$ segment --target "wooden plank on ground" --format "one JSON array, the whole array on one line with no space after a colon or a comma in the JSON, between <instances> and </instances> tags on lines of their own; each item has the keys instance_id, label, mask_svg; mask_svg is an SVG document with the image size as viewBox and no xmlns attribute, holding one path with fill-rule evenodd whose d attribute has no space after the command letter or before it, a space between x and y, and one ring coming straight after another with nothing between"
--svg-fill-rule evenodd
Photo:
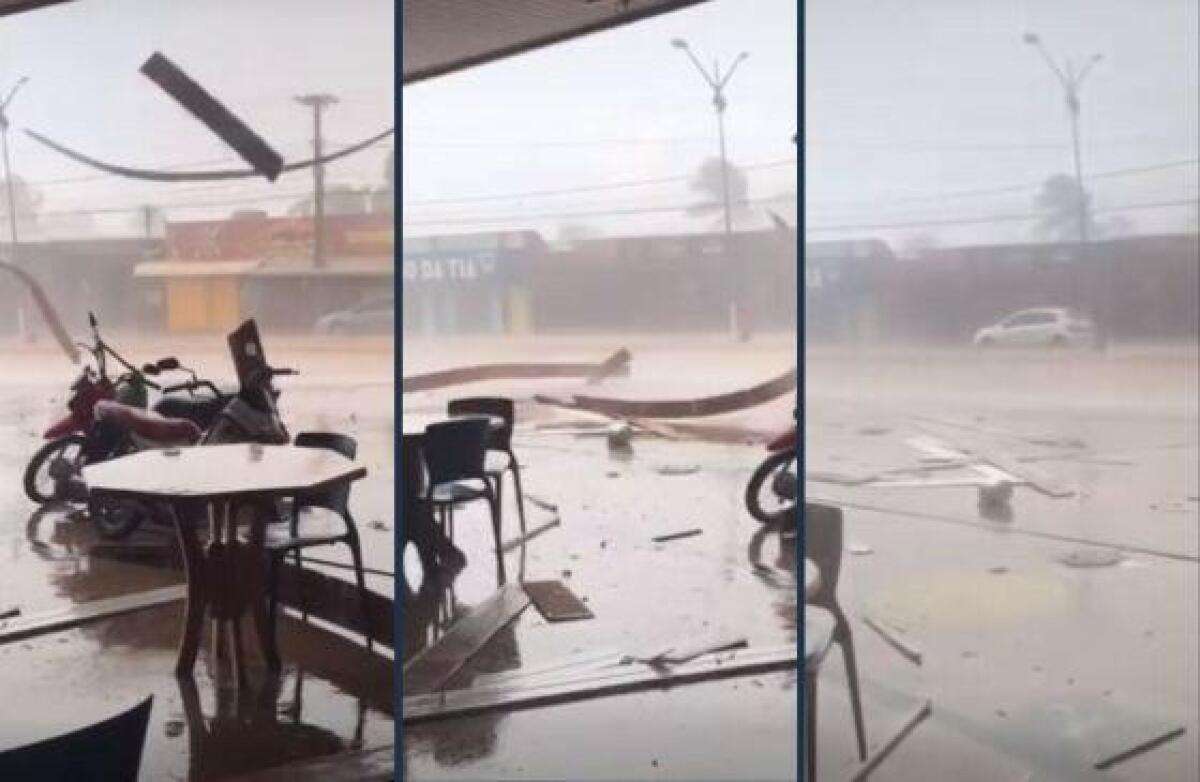
<instances>
[{"instance_id":1,"label":"wooden plank on ground","mask_svg":"<svg viewBox=\"0 0 1200 782\"><path fill-rule=\"evenodd\" d=\"M787 670L795 670L797 659L796 646L790 646L704 656L689 662L663 669L635 663L586 672L565 680L545 682L522 688L501 686L450 691L405 697L402 706L403 724L410 724L496 711L538 707L638 691L739 676L758 675Z\"/></svg>"},{"instance_id":2,"label":"wooden plank on ground","mask_svg":"<svg viewBox=\"0 0 1200 782\"><path fill-rule=\"evenodd\" d=\"M59 610L23 616L0 622L0 645L73 628L130 613L159 607L184 600L186 596L186 586L181 584L78 604Z\"/></svg>"},{"instance_id":3,"label":"wooden plank on ground","mask_svg":"<svg viewBox=\"0 0 1200 782\"><path fill-rule=\"evenodd\" d=\"M382 748L338 753L231 778L229 782L351 782L390 782L394 777L394 747L389 746Z\"/></svg>"},{"instance_id":4,"label":"wooden plank on ground","mask_svg":"<svg viewBox=\"0 0 1200 782\"><path fill-rule=\"evenodd\" d=\"M468 615L451 626L438 642L421 651L403 666L404 691L415 695L435 692L449 680L500 630L520 614L530 604L530 598L519 584L507 584Z\"/></svg>"},{"instance_id":5,"label":"wooden plank on ground","mask_svg":"<svg viewBox=\"0 0 1200 782\"><path fill-rule=\"evenodd\" d=\"M555 580L524 582L523 588L541 615L549 622L567 621L594 618L593 614L561 581Z\"/></svg>"}]
</instances>

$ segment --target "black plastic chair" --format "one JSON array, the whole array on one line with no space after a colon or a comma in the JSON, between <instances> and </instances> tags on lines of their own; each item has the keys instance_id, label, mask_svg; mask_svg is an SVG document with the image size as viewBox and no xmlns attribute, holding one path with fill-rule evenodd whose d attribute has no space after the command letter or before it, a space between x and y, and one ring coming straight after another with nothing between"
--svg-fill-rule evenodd
<instances>
[{"instance_id":1,"label":"black plastic chair","mask_svg":"<svg viewBox=\"0 0 1200 782\"><path fill-rule=\"evenodd\" d=\"M422 450L428 474L428 489L426 497L452 541L454 526L454 508L458 505L482 499L488 502L497 552L501 548L500 510L496 492L486 472L485 462L490 422L486 417L462 417L429 425L426 429ZM503 556L498 556L498 566L501 581L504 577Z\"/></svg>"},{"instance_id":2,"label":"black plastic chair","mask_svg":"<svg viewBox=\"0 0 1200 782\"><path fill-rule=\"evenodd\" d=\"M270 557L269 580L271 634L273 638L278 609L277 591L279 562L289 553L293 554L297 568L303 567L303 549L319 546L343 544L349 548L352 557L356 582L360 595L361 616L368 649L373 646L367 602L367 594L360 542L356 524L349 510L350 483L346 482L326 490L298 494L293 498L288 537L268 540L264 545ZM357 444L354 438L343 434L308 432L295 435L294 444L299 447L322 448L335 451L350 459L356 458ZM345 525L344 531L339 533L307 535L301 533L299 527L300 512L306 508L316 508L328 510L339 516ZM280 667L276 659L268 661L274 669Z\"/></svg>"},{"instance_id":3,"label":"black plastic chair","mask_svg":"<svg viewBox=\"0 0 1200 782\"><path fill-rule=\"evenodd\" d=\"M73 732L0 753L0 780L45 780L49 782L137 782L153 697L148 697L145 701L121 714Z\"/></svg>"},{"instance_id":4,"label":"black plastic chair","mask_svg":"<svg viewBox=\"0 0 1200 782\"><path fill-rule=\"evenodd\" d=\"M502 510L502 478L507 471L511 473L515 492L521 535L526 533L525 509L519 464L511 445L515 421L515 407L512 399L497 397L474 397L455 400L448 403L448 414L452 416L473 415L491 415L504 421L503 427L490 429L485 457L485 473L493 480L498 504Z\"/></svg>"},{"instance_id":5,"label":"black plastic chair","mask_svg":"<svg viewBox=\"0 0 1200 782\"><path fill-rule=\"evenodd\" d=\"M805 554L819 568L820 580L819 587L805 605L806 655L805 673L809 776L815 779L816 741L817 672L830 644L837 644L842 651L855 727L859 759L866 760L867 747L852 634L849 624L837 600L836 593L843 551L843 519L841 509L830 506L806 503L804 516Z\"/></svg>"}]
</instances>

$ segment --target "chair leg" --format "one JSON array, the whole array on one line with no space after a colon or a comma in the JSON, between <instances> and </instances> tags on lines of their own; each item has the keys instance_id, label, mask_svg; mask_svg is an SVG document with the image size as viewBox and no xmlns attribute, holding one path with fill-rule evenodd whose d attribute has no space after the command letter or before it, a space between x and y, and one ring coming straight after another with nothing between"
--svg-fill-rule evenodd
<instances>
[{"instance_id":1,"label":"chair leg","mask_svg":"<svg viewBox=\"0 0 1200 782\"><path fill-rule=\"evenodd\" d=\"M817 676L814 672L805 674L805 744L806 782L816 782L817 763Z\"/></svg>"},{"instance_id":2,"label":"chair leg","mask_svg":"<svg viewBox=\"0 0 1200 782\"><path fill-rule=\"evenodd\" d=\"M279 607L278 592L279 570L281 563L281 556L270 556L268 567L268 607L266 619L267 629L264 640L264 654L268 667L272 671L277 671L281 668L277 645L277 624Z\"/></svg>"},{"instance_id":3,"label":"chair leg","mask_svg":"<svg viewBox=\"0 0 1200 782\"><path fill-rule=\"evenodd\" d=\"M506 583L505 564L504 555L501 549L501 517L500 508L495 494L489 490L486 495L490 510L496 552L498 573L498 581L502 584Z\"/></svg>"},{"instance_id":4,"label":"chair leg","mask_svg":"<svg viewBox=\"0 0 1200 782\"><path fill-rule=\"evenodd\" d=\"M298 530L300 507L293 502L289 522L289 534L293 538L298 537ZM297 582L301 587L298 595L302 617L306 622L308 618L307 601L302 587L303 581ZM301 549L297 548L293 552L294 564L298 571L303 568L303 555Z\"/></svg>"},{"instance_id":5,"label":"chair leg","mask_svg":"<svg viewBox=\"0 0 1200 782\"><path fill-rule=\"evenodd\" d=\"M527 531L526 526L525 507L519 467L515 455L509 452L510 460L510 467L512 474L517 504L519 522L521 535L525 535Z\"/></svg>"},{"instance_id":6,"label":"chair leg","mask_svg":"<svg viewBox=\"0 0 1200 782\"><path fill-rule=\"evenodd\" d=\"M867 757L867 746L856 662L852 636L850 628L843 615L838 610L837 615L838 626L834 638L842 650L844 666L846 673L856 735L858 752L860 760L865 761Z\"/></svg>"},{"instance_id":7,"label":"chair leg","mask_svg":"<svg viewBox=\"0 0 1200 782\"><path fill-rule=\"evenodd\" d=\"M347 513L347 544L351 552L360 601L360 615L362 629L367 642L367 650L373 650L373 640L370 616L368 609L368 600L364 574L361 547L355 524L352 518Z\"/></svg>"}]
</instances>

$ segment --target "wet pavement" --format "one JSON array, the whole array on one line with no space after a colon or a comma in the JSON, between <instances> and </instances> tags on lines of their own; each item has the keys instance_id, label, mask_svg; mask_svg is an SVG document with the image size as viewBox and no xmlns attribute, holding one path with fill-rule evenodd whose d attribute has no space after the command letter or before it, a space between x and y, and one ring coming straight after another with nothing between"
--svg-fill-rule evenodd
<instances>
[{"instance_id":1,"label":"wet pavement","mask_svg":"<svg viewBox=\"0 0 1200 782\"><path fill-rule=\"evenodd\" d=\"M184 607L177 603L0 646L0 693L23 706L0 719L0 747L10 747L97 721L154 694L141 777L145 779L214 779L349 750L391 746L393 741L392 662L386 654L370 654L356 642L282 615L279 634L283 670L277 680L266 677L248 634L252 688L239 694L227 672L217 676L208 643L202 649L192 687L172 675ZM46 346L9 348L5 359L27 368L21 379L0 383L0 435L9 446L0 457L8 487L0 496L0 605L20 607L22 619L96 600L183 582L172 535L166 527L147 527L119 546L98 539L84 516L62 506L36 510L20 489L21 474L47 423L62 412L68 384L77 370ZM292 431L333 430L355 435L369 476L355 484L351 503L363 541L365 566L387 572L393 571L393 403L390 344L381 340L274 340L267 334L264 339L271 363L299 368L301 376L279 380L281 413ZM118 349L132 358L147 359L170 353L217 380L232 382L234 375L222 338L187 338L174 343L112 338ZM391 597L392 578L368 575L369 588ZM343 546L311 552L334 562L350 562ZM347 580L347 570L315 564L314 568Z\"/></svg>"},{"instance_id":2,"label":"wet pavement","mask_svg":"<svg viewBox=\"0 0 1200 782\"><path fill-rule=\"evenodd\" d=\"M1188 346L1063 355L1023 354L983 357L959 351L811 351L806 368L809 468L862 476L898 470L917 480L946 474L921 462L908 439L968 433L1077 490L1072 498L1054 499L1017 485L1007 509L981 508L976 487L880 488L808 481L808 495L844 506L847 544L838 592L854 632L870 749L880 748L927 697L934 714L908 737L872 778L906 780L1195 779L1200 731L1196 598L1198 559L1196 350ZM595 619L551 625L530 607L474 658L450 686L469 687L497 671L537 671L608 651L634 652L690 639L744 636L755 649L795 639L795 564L777 535L764 536L741 506L744 483L763 454L760 434L787 425L790 399L720 419L756 444L681 442L635 437L629 452L610 449L605 437L543 428L547 423L591 418L537 406L523 407L515 443L528 493L558 506L562 522L509 555L507 570L530 579L560 579L592 609ZM414 726L406 730L405 771L418 779L563 778L795 778L795 675L771 674ZM586 393L643 398L687 397L741 388L786 368L785 345L746 350L692 344L674 352L647 338L632 349L634 373ZM408 565L411 591L410 655L497 590L490 530L482 510L463 510L455 528L472 562L449 589L418 589L415 556ZM819 757L821 778L848 778L857 763L844 671L836 649L821 669ZM470 393L578 393L577 381L472 386ZM1179 726L1183 736L1101 772L1095 763ZM869 615L922 653L923 665L912 665L861 621ZM405 415L431 415L443 408L448 392L408 395ZM407 349L421 371L466 363ZM564 360L604 356L611 343L596 341L590 351L562 349ZM650 537L692 528L703 534L656 545ZM548 520L549 512L530 506L530 528ZM506 538L516 534L511 505L506 512Z\"/></svg>"}]
</instances>

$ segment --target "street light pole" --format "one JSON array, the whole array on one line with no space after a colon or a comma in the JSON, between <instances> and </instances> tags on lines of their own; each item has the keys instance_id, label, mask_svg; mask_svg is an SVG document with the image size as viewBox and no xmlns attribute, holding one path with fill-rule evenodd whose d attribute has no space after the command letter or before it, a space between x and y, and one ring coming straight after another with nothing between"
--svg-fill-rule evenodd
<instances>
[{"instance_id":1,"label":"street light pole","mask_svg":"<svg viewBox=\"0 0 1200 782\"><path fill-rule=\"evenodd\" d=\"M10 248L8 261L15 266L18 260L18 242L17 205L15 197L15 186L13 181L8 143L8 135L9 123L6 112L11 101L19 89L29 80L23 76L16 83L0 105L0 144L2 148L10 233ZM18 304L18 327L23 338L32 339L33 332L28 329L24 304Z\"/></svg>"},{"instance_id":2,"label":"street light pole","mask_svg":"<svg viewBox=\"0 0 1200 782\"><path fill-rule=\"evenodd\" d=\"M298 103L311 107L313 114L313 141L315 162L313 166L314 180L313 214L314 226L314 240L313 257L314 267L322 267L325 263L324 165L319 161L322 155L322 138L321 113L324 108L337 102L337 97L327 94L309 94L294 98Z\"/></svg>"},{"instance_id":3,"label":"street light pole","mask_svg":"<svg viewBox=\"0 0 1200 782\"><path fill-rule=\"evenodd\" d=\"M671 41L672 46L683 51L689 58L712 91L712 101L717 118L719 142L726 258L729 263L733 241L728 164L725 135L724 116L728 104L723 91L739 64L749 56L746 52L740 53L723 76L719 64L714 58L713 69L711 75L700 63L685 40L677 38ZM730 329L735 338L746 340L750 335L747 321L741 311L740 290L734 293L730 306ZM736 284L740 289L742 268L734 271L738 280Z\"/></svg>"},{"instance_id":4,"label":"street light pole","mask_svg":"<svg viewBox=\"0 0 1200 782\"><path fill-rule=\"evenodd\" d=\"M1077 191L1077 214L1081 262L1089 241L1091 224L1088 200L1084 187L1082 170L1079 127L1080 117L1080 90L1084 79L1095 65L1102 59L1102 55L1093 53L1081 70L1076 71L1070 59L1065 61L1065 68L1059 68L1037 34L1027 32L1023 37L1023 41L1037 50L1063 87L1070 125L1075 178ZM1101 329L1106 335L1110 324L1112 304L1111 300L1112 288L1111 272L1107 276L1108 292L1107 315Z\"/></svg>"}]
</instances>

